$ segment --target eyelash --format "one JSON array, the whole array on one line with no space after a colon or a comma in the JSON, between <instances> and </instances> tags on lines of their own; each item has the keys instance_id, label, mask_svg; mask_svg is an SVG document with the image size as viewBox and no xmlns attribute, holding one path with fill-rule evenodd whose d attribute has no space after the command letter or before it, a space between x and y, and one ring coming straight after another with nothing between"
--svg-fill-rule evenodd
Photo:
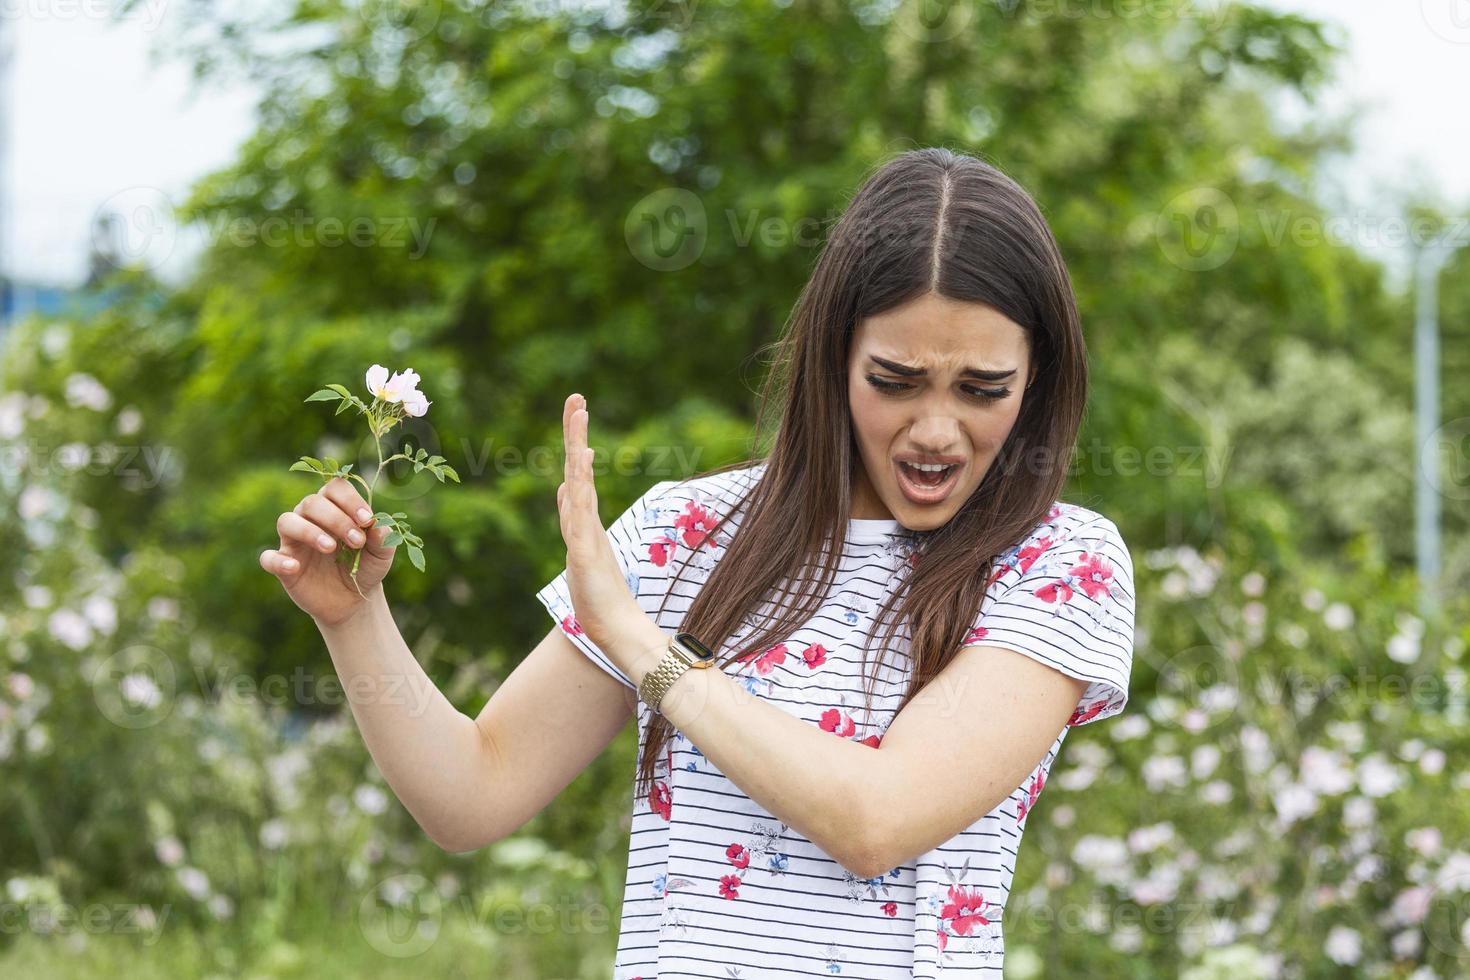
<instances>
[{"instance_id":1,"label":"eyelash","mask_svg":"<svg viewBox=\"0 0 1470 980\"><path fill-rule=\"evenodd\" d=\"M976 388L972 386L965 386L964 390L973 397L983 400L998 401L1008 396L1011 392L1011 388L990 389ZM880 378L875 375L870 374L865 377L874 387L886 393L895 394L899 391L909 389L914 386L908 384L888 381Z\"/></svg>"}]
</instances>

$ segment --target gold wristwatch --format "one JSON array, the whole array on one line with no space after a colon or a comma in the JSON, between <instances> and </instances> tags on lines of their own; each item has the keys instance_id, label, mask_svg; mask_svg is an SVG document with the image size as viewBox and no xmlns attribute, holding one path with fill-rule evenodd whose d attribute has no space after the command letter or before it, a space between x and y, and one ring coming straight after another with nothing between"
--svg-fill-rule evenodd
<instances>
[{"instance_id":1,"label":"gold wristwatch","mask_svg":"<svg viewBox=\"0 0 1470 980\"><path fill-rule=\"evenodd\" d=\"M654 712L659 712L659 703L677 678L690 668L707 668L714 664L715 653L690 633L681 631L674 635L662 660L644 676L639 686L639 694Z\"/></svg>"}]
</instances>

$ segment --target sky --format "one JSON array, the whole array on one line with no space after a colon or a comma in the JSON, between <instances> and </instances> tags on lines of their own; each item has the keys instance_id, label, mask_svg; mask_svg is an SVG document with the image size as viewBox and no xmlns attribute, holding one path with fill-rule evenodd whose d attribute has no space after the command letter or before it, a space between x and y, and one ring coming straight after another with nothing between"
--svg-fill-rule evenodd
<instances>
[{"instance_id":1,"label":"sky","mask_svg":"<svg viewBox=\"0 0 1470 980\"><path fill-rule=\"evenodd\" d=\"M10 60L0 143L0 268L17 278L70 285L84 278L94 216L103 208L122 210L132 224L128 245L170 280L185 275L199 240L180 237L159 217L161 204L182 200L193 180L228 163L254 126L255 93L244 87L196 86L184 65L149 62L154 43L168 29L169 0L147 0L135 15L119 23L103 13L107 0L0 0L0 39L7 35ZM1283 119L1324 109L1357 115L1358 150L1322 176L1341 192L1331 198L1344 220L1341 232L1393 269L1407 252L1386 243L1389 192L1411 188L1428 189L1449 208L1470 209L1470 124L1465 123L1463 93L1470 91L1470 0L1264 0L1271 7L1305 13L1338 25L1348 50L1337 82L1320 108L1282 106ZM1089 0L1068 0L1083 10Z\"/></svg>"}]
</instances>

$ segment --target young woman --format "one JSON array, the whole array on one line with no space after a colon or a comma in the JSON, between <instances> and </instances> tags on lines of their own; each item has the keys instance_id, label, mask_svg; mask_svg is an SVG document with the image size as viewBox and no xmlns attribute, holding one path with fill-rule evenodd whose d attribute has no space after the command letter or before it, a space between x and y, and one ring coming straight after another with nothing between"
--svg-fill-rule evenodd
<instances>
[{"instance_id":1,"label":"young woman","mask_svg":"<svg viewBox=\"0 0 1470 980\"><path fill-rule=\"evenodd\" d=\"M1114 522L1095 511L1059 500L1086 399L1086 354L1070 280L1044 218L1024 189L981 160L932 147L901 154L871 174L837 224L798 302L756 419L777 415L769 452L692 478L655 484L604 532L592 483L586 400L574 394L564 403L565 475L557 497L568 567L536 594L556 623L472 721L435 691L398 634L379 584L392 559L379 530L365 543L353 486L335 480L278 520L282 547L260 559L322 630L368 747L395 792L436 843L468 851L511 834L545 806L636 715L640 750L615 978L850 976L1002 978L1002 918L1022 832L1068 729L1124 710L1132 659L1134 610L1132 558ZM365 550L359 573L366 602L332 563L333 537ZM414 690L393 698L374 694L406 675Z\"/></svg>"}]
</instances>

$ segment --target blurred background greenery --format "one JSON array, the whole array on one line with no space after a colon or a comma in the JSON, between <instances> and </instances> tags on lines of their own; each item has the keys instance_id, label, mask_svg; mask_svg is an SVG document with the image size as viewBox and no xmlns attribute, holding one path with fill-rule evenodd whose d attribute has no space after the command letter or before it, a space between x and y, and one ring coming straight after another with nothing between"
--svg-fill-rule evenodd
<instances>
[{"instance_id":1,"label":"blurred background greenery","mask_svg":"<svg viewBox=\"0 0 1470 980\"><path fill-rule=\"evenodd\" d=\"M1095 4L1081 17L1025 0L957 5L938 21L909 4L748 0L598 10L558 4L367 5L301 0L285 23L234 23L221 7L188 4L175 50L206 81L248 76L264 88L259 128L230 166L199 181L177 217L210 233L197 273L175 288L134 262L96 278L86 307L22 321L6 337L0 410L4 483L0 681L0 875L10 920L0 924L0 976L608 976L621 898L636 733L632 729L514 838L472 855L446 855L429 843L380 778L350 720L318 632L256 563L280 513L320 484L286 468L299 454L368 460L359 425L302 400L327 381L355 389L371 363L418 370L433 408L394 434L449 458L463 485L390 470L377 498L411 513L430 560L425 575L401 562L385 586L406 640L458 707L473 716L550 623L531 595L565 559L555 516L561 399L576 389L590 399L605 521L654 483L718 466L747 452L763 345L775 340L837 214L869 168L899 150L938 143L986 157L1026 186L1043 206L1070 264L1090 348L1094 389L1067 498L1109 514L1131 544L1140 590L1131 713L1072 735L1019 856L1007 918L1007 973L1016 977L1456 977L1470 972L1470 813L1465 702L1470 496L1462 453L1441 479L1445 552L1442 612L1422 617L1414 574L1412 297L1378 263L1330 235L1315 168L1352 140L1346 120L1286 126L1269 109L1284 92L1311 103L1337 72L1338 51L1316 21L1243 3ZM1441 302L1446 432L1470 432L1470 389L1461 383L1470 331L1470 250L1447 266ZM1428 236L1456 219L1442 204L1394 202Z\"/></svg>"}]
</instances>

